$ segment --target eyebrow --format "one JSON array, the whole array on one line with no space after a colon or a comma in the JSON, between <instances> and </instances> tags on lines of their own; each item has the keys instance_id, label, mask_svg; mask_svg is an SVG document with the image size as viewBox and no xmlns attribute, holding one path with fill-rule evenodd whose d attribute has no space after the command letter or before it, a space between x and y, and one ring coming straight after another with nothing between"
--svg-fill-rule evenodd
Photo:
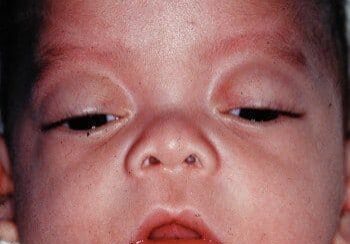
<instances>
[{"instance_id":1,"label":"eyebrow","mask_svg":"<svg viewBox=\"0 0 350 244\"><path fill-rule=\"evenodd\" d=\"M62 57L63 57L65 53L69 53L71 51L78 50L81 48L72 45L52 44L54 45L49 45L39 48L36 57L36 61L38 68L38 73L40 74L46 70L48 66L49 66L54 62L58 60Z\"/></svg>"},{"instance_id":2,"label":"eyebrow","mask_svg":"<svg viewBox=\"0 0 350 244\"><path fill-rule=\"evenodd\" d=\"M295 68L300 71L305 71L308 66L308 61L303 51L298 47L292 46L281 33L265 34L267 33L262 33L258 34L250 34L244 35L237 37L230 37L223 40L220 40L213 44L211 49L205 53L203 58L207 60L212 60L218 57L230 55L234 55L236 53L246 52L247 50L251 50L252 52L265 53L273 58L276 58L284 61Z\"/></svg>"},{"instance_id":3,"label":"eyebrow","mask_svg":"<svg viewBox=\"0 0 350 244\"><path fill-rule=\"evenodd\" d=\"M61 56L62 54L67 52L68 51L75 50L79 48L71 45L62 45L57 44L53 45L47 46L39 49L38 59L43 63L49 62L49 61L57 58Z\"/></svg>"},{"instance_id":4,"label":"eyebrow","mask_svg":"<svg viewBox=\"0 0 350 244\"><path fill-rule=\"evenodd\" d=\"M209 43L210 48L202 55L200 55L200 59L212 61L214 59L218 57L234 55L236 53L244 52L250 49L260 54L264 53L273 58L276 58L285 62L303 73L307 73L308 61L303 51L297 47L293 47L283 34L279 32L271 33L266 33L249 33L244 35L229 37L228 38L215 41L212 46ZM77 51L87 52L90 54L94 53L105 57L112 52L102 52L98 51L98 48L91 49L66 43L54 43L56 44L49 43L51 44L40 48L37 57L39 74L46 70L48 66L65 56L65 54ZM129 50L119 43L118 44L116 50L118 56ZM256 45L262 43L263 50Z\"/></svg>"},{"instance_id":5,"label":"eyebrow","mask_svg":"<svg viewBox=\"0 0 350 244\"><path fill-rule=\"evenodd\" d=\"M114 53L109 50L99 49L98 47L73 45L74 44L64 42L64 43L57 42L51 43L44 45L38 49L38 53L36 57L37 63L39 68L39 72L43 71L49 66L62 58L62 59L68 54L75 52L79 52L98 57L102 57L106 59L106 57L112 57L111 54L113 54L113 58L121 57L125 58L126 54L129 53L128 49L124 46L118 41L114 41Z\"/></svg>"},{"instance_id":6,"label":"eyebrow","mask_svg":"<svg viewBox=\"0 0 350 244\"><path fill-rule=\"evenodd\" d=\"M39 68L40 71L44 70L48 66L52 63L59 60L65 56L67 54L77 51L85 52L89 50L86 48L69 44L65 43L61 44L55 44L40 48L40 49L37 56L37 61ZM92 52L96 53L96 49Z\"/></svg>"}]
</instances>

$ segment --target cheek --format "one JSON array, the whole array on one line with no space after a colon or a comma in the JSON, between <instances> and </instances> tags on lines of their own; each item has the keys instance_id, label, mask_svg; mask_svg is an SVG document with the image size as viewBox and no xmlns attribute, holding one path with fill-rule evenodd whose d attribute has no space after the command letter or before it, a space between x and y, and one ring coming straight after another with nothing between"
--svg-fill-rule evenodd
<instances>
[{"instance_id":1,"label":"cheek","mask_svg":"<svg viewBox=\"0 0 350 244\"><path fill-rule=\"evenodd\" d=\"M329 243L334 235L339 216L342 198L343 160L343 144L340 126L331 126L338 123L331 116L327 122L321 126L314 128L305 124L301 127L285 128L281 130L272 130L262 136L254 136L244 133L231 133L224 129L217 136L217 142L224 168L220 177L222 190L219 197L222 202L220 206L227 211L229 205L231 212L221 226L234 237L253 238L256 243L261 243L260 237L267 243L274 241L285 244L287 239L292 243ZM230 229L226 226L236 226Z\"/></svg>"},{"instance_id":2,"label":"cheek","mask_svg":"<svg viewBox=\"0 0 350 244\"><path fill-rule=\"evenodd\" d=\"M80 138L74 140L66 137L40 137L30 125L23 132L18 148L22 148L17 155L16 163L17 180L16 184L17 190L17 212L19 228L24 241L43 243L57 243L60 239L62 243L79 243L84 242L88 243L95 239L95 243L110 243L116 236L121 237L126 236L120 231L126 228L126 222L122 220L129 219L128 225L137 226L133 220L131 211L125 211L132 204L129 194L131 185L125 184L125 175L121 173L123 169L123 151L127 145L127 140L123 144L115 143L111 146L104 146L109 143L106 139L97 144L85 142L90 139L85 134ZM127 243L128 240L118 239L122 243ZM59 233L65 233L62 237Z\"/></svg>"}]
</instances>

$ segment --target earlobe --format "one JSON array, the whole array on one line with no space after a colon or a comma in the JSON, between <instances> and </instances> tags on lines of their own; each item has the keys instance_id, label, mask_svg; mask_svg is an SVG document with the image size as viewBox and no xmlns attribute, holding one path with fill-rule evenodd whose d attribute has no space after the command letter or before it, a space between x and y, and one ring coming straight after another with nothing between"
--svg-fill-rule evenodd
<instances>
[{"instance_id":1,"label":"earlobe","mask_svg":"<svg viewBox=\"0 0 350 244\"><path fill-rule=\"evenodd\" d=\"M7 147L3 137L0 136L0 241L4 240L5 241L17 241L18 237L17 230L15 225L13 221L13 195L14 189L12 177L11 166Z\"/></svg>"}]
</instances>

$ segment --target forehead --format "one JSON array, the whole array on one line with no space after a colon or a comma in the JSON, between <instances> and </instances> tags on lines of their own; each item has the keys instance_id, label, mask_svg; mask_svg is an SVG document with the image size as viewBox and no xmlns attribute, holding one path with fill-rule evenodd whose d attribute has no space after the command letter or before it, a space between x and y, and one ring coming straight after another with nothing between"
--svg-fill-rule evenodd
<instances>
[{"instance_id":1,"label":"forehead","mask_svg":"<svg viewBox=\"0 0 350 244\"><path fill-rule=\"evenodd\" d=\"M314 43L307 41L305 37L305 16L311 16L313 11L310 4L284 0L259 1L255 0L219 1L210 0L196 1L117 1L113 0L85 1L70 0L56 1L48 1L45 9L46 13L39 43L39 57L46 67L63 61L70 70L73 64L95 62L114 71L118 70L118 75L129 78L137 73L142 73L142 79L152 81L161 81L161 85L165 85L169 82L171 89L183 89L175 86L190 77L183 77L203 63L210 64L215 60L234 54L242 59L249 56L258 57L261 53L269 55L276 62L282 60L298 69L309 72L323 70L319 68L309 68L319 64L319 59L315 58ZM180 71L189 70L186 74ZM141 77L132 77L136 80Z\"/></svg>"},{"instance_id":2,"label":"forehead","mask_svg":"<svg viewBox=\"0 0 350 244\"><path fill-rule=\"evenodd\" d=\"M60 47L61 51L69 47L95 48L106 51L132 51L136 53L148 52L154 48L160 51L159 56L173 56L181 52L187 52L195 47L197 48L219 42L233 38L244 41L255 39L254 42L261 39L261 34L266 34L267 41L275 41L284 46L295 46L300 44L301 21L298 16L302 8L294 1L211 1L207 0L201 1L118 1L112 0L90 1L61 1L50 1L46 9L48 13L45 22L44 34L40 44L41 54L54 47ZM244 38L247 34L251 38Z\"/></svg>"}]
</instances>

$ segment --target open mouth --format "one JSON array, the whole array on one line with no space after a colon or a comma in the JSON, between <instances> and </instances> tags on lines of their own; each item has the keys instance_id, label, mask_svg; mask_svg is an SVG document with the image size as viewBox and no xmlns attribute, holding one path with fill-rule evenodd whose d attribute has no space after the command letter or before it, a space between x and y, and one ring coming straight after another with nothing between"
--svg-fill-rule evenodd
<instances>
[{"instance_id":1,"label":"open mouth","mask_svg":"<svg viewBox=\"0 0 350 244\"><path fill-rule=\"evenodd\" d=\"M175 239L173 240L186 239L190 239L195 240L202 239L202 235L195 230L194 230L190 228L174 222L175 223L166 224L159 227L154 228L151 232L148 237L149 240L168 240Z\"/></svg>"},{"instance_id":2,"label":"open mouth","mask_svg":"<svg viewBox=\"0 0 350 244\"><path fill-rule=\"evenodd\" d=\"M140 227L139 230L136 241L130 243L136 244L169 243L199 243L209 243L216 244L221 243L215 235L209 229L201 218L200 215L188 210L183 211L179 214L172 214L169 212L164 210L160 210L148 217Z\"/></svg>"}]
</instances>

